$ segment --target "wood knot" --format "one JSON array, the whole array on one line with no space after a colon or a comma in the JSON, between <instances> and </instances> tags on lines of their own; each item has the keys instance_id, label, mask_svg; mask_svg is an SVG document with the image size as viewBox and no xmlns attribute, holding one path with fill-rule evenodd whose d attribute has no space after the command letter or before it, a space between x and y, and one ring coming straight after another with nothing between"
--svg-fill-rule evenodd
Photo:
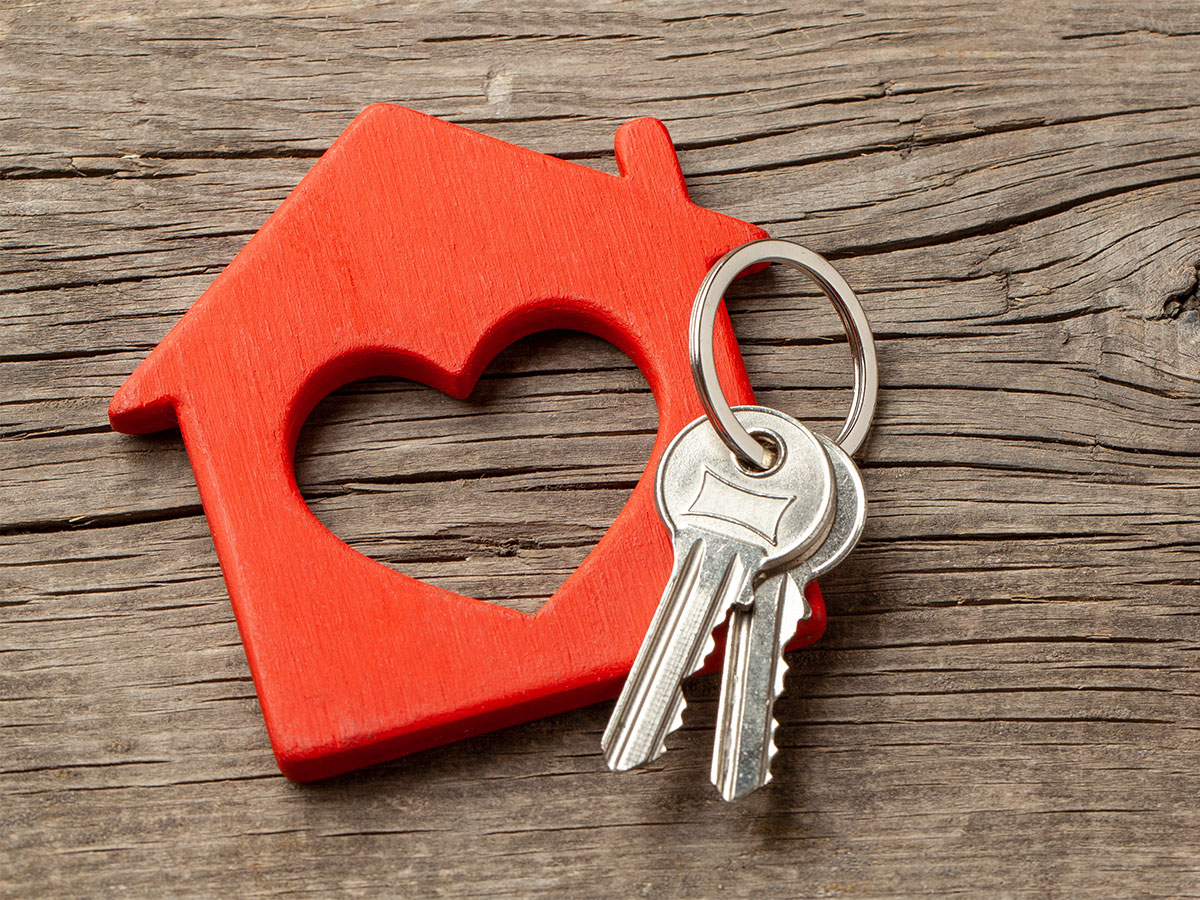
<instances>
[{"instance_id":1,"label":"wood knot","mask_svg":"<svg viewBox=\"0 0 1200 900\"><path fill-rule=\"evenodd\" d=\"M1161 313L1154 318L1177 320L1187 312L1200 309L1200 262L1192 266L1189 280L1184 286L1168 294L1161 305Z\"/></svg>"}]
</instances>

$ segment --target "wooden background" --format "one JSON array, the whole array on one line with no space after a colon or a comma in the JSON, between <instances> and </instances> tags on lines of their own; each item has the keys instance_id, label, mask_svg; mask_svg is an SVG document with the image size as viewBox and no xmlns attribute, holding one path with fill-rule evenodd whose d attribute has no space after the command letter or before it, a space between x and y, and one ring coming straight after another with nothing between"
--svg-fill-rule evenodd
<instances>
[{"instance_id":1,"label":"wooden background","mask_svg":"<svg viewBox=\"0 0 1200 900\"><path fill-rule=\"evenodd\" d=\"M522 5L12 0L0 14L0 891L7 897L1200 897L1200 678L1197 673L1200 464L1200 11L1194 3L859 2ZM831 616L827 638L792 661L774 784L736 806L720 802L707 777L716 681L691 684L688 721L658 765L635 775L608 774L598 750L608 704L478 738L316 785L295 786L277 774L186 457L177 434L133 439L107 429L107 399L365 104L397 101L510 141L612 171L612 135L619 122L648 113L669 123L695 200L827 253L859 291L878 333L883 388L876 432L862 456L872 515L857 554L824 582ZM413 575L523 609L534 609L582 559L621 507L647 456L657 417L643 378L624 356L596 339L547 333L510 348L465 403L398 381L360 383L324 401L302 435L297 474L316 515L357 548ZM768 272L741 285L730 299L749 369L764 401L835 431L848 398L849 361L835 315L796 277Z\"/></svg>"}]
</instances>

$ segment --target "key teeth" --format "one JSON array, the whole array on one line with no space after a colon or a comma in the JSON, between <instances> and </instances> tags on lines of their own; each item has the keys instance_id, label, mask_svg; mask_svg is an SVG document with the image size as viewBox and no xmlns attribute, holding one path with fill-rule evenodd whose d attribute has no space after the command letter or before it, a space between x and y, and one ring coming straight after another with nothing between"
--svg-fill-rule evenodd
<instances>
[{"instance_id":1,"label":"key teeth","mask_svg":"<svg viewBox=\"0 0 1200 900\"><path fill-rule=\"evenodd\" d=\"M775 737L778 726L778 720L772 717L770 727L770 733L762 781L762 785L765 785L771 781L772 777L771 771L775 757L777 756L779 749L775 741Z\"/></svg>"},{"instance_id":2,"label":"key teeth","mask_svg":"<svg viewBox=\"0 0 1200 900\"><path fill-rule=\"evenodd\" d=\"M698 655L698 661L684 677L689 677L695 674L703 667L705 661L712 655L716 648L716 642L714 633L710 632L705 640L702 650Z\"/></svg>"},{"instance_id":3,"label":"key teeth","mask_svg":"<svg viewBox=\"0 0 1200 900\"><path fill-rule=\"evenodd\" d=\"M627 767L626 771L642 766L646 765L658 759L666 753L667 747L664 740L648 758L637 763L636 765Z\"/></svg>"},{"instance_id":4,"label":"key teeth","mask_svg":"<svg viewBox=\"0 0 1200 900\"><path fill-rule=\"evenodd\" d=\"M629 762L620 754L611 753L607 747L603 745L605 762L610 770L616 772L625 772L647 764L659 758L667 751L666 738L682 726L686 700L681 698L680 707L663 736L663 740L653 753L642 759Z\"/></svg>"},{"instance_id":5,"label":"key teeth","mask_svg":"<svg viewBox=\"0 0 1200 900\"><path fill-rule=\"evenodd\" d=\"M684 709L686 708L686 700L681 706L679 711L668 728L666 734L669 735L679 729L683 724ZM665 742L663 748L665 751Z\"/></svg>"},{"instance_id":6,"label":"key teeth","mask_svg":"<svg viewBox=\"0 0 1200 900\"><path fill-rule=\"evenodd\" d=\"M785 658L781 655L774 688L774 696L772 700L772 713L774 704L783 693L788 666ZM770 740L767 761L768 775L771 763L778 751L777 747L774 741L774 737L779 724L777 718L772 715L770 729Z\"/></svg>"}]
</instances>

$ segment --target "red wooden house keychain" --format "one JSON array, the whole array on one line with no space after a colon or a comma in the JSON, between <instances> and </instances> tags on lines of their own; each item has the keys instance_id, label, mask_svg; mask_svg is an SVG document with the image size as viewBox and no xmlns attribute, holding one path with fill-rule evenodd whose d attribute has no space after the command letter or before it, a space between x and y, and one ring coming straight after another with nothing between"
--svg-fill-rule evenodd
<instances>
[{"instance_id":1,"label":"red wooden house keychain","mask_svg":"<svg viewBox=\"0 0 1200 900\"><path fill-rule=\"evenodd\" d=\"M635 657L670 571L671 548L653 499L654 469L668 441L702 412L691 377L685 337L693 296L709 268L731 248L766 235L756 226L692 205L668 133L657 119L638 119L621 127L614 138L619 177L517 147L401 107L377 104L360 115L115 395L108 412L114 429L144 434L179 425L189 454L278 762L288 778L311 780L477 733L614 697ZM654 392L660 429L646 470L607 535L547 603L533 616L452 593L410 578L353 550L319 523L299 493L293 469L294 442L309 411L328 393L351 380L380 375L407 377L463 398L498 350L531 332L554 328L580 329L610 341L634 359ZM731 330L723 314L716 331L718 367L733 403L753 399ZM826 620L819 594L811 590L812 617L802 624L797 645L819 638Z\"/></svg>"}]
</instances>

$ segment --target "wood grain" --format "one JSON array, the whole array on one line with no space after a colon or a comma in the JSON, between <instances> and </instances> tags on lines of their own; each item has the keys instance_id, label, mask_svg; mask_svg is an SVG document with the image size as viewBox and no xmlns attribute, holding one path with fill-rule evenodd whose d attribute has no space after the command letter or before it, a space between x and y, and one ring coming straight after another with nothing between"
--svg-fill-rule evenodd
<instances>
[{"instance_id":1,"label":"wood grain","mask_svg":"<svg viewBox=\"0 0 1200 900\"><path fill-rule=\"evenodd\" d=\"M10 897L413 896L1194 897L1200 894L1197 463L1200 381L1200 153L1197 148L1200 20L1192 4L1030 3L693 4L550 6L116 3L11 4L0 13L0 542L0 770L0 889ZM880 337L881 412L863 463L872 508L863 545L823 583L831 615L825 639L793 659L773 786L731 808L706 783L715 682L693 683L686 726L652 772L610 775L597 749L609 706L590 707L312 786L289 785L276 771L189 468L178 437L118 437L104 421L108 397L363 106L397 101L516 143L612 171L611 132L634 115L657 115L671 127L694 200L830 255L859 293ZM656 411L637 369L613 347L572 334L533 337L504 353L465 402L397 381L360 382L323 402L303 432L297 470L311 507L338 534L378 559L451 589L533 609L573 570L621 507L652 444ZM848 400L849 363L835 317L797 277L767 272L737 289L733 317L759 397L833 432Z\"/></svg>"}]
</instances>

